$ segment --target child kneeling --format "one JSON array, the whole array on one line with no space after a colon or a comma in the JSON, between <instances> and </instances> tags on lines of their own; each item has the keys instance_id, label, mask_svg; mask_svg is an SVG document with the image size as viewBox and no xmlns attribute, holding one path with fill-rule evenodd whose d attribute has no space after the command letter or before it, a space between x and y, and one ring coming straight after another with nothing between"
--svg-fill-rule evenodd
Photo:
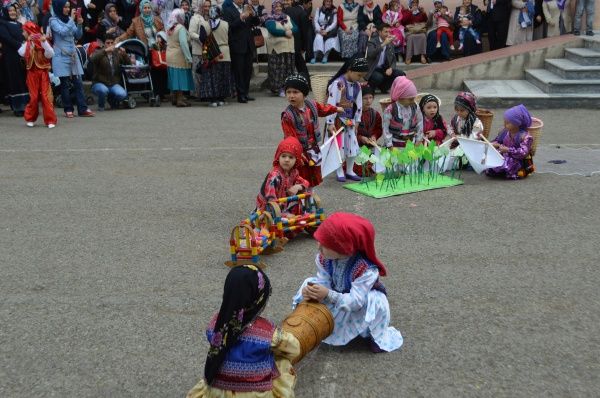
<instances>
[{"instance_id":1,"label":"child kneeling","mask_svg":"<svg viewBox=\"0 0 600 398\"><path fill-rule=\"evenodd\" d=\"M491 143L504 157L504 165L495 168L486 170L487 176L500 176L509 179L516 179L525 178L534 171L534 167L532 159L531 152L533 141L533 137L529 134L527 129L531 126L532 121L531 116L525 106L521 104L507 110L504 114L504 128L500 133Z\"/></svg>"},{"instance_id":2,"label":"child kneeling","mask_svg":"<svg viewBox=\"0 0 600 398\"><path fill-rule=\"evenodd\" d=\"M319 244L319 253L316 258L317 276L306 279L293 300L294 307L304 299L322 301L332 313L335 323L333 333L322 342L338 346L345 345L358 336L369 339L371 350L375 352L389 352L400 348L403 343L403 338L399 331L390 326L390 311L385 288L379 278L387 274L385 267L376 256L374 243L375 231L372 224L366 219L354 214L337 212L331 215L324 221L314 235Z\"/></svg>"},{"instance_id":3,"label":"child kneeling","mask_svg":"<svg viewBox=\"0 0 600 398\"><path fill-rule=\"evenodd\" d=\"M232 396L293 397L296 378L291 361L300 354L300 344L294 336L276 327L271 321L259 316L266 305L271 292L271 283L263 271L252 265L243 265L231 269L225 281L223 299L219 312L212 317L206 332L210 347L207 355L203 379L198 382L187 394L187 398L218 397Z\"/></svg>"}]
</instances>

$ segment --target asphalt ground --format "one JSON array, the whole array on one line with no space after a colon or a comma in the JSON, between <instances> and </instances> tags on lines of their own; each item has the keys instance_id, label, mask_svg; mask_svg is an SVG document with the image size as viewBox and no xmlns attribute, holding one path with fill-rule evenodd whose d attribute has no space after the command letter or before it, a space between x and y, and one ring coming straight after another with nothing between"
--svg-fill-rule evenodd
<instances>
[{"instance_id":1,"label":"asphalt ground","mask_svg":"<svg viewBox=\"0 0 600 398\"><path fill-rule=\"evenodd\" d=\"M260 97L254 103L214 109L194 104L193 108L151 108L144 105L135 110L108 111L90 119L60 117L57 129L26 128L23 121L4 112L0 118L0 397L182 397L201 377L208 345L202 330L220 304L230 230L253 209L256 193L270 167L275 147L281 137L278 118L285 105L280 98ZM600 272L599 265L600 176L588 177L535 174L521 182L494 180L466 172L462 186L376 200L348 191L330 177L317 189L326 211L351 211L370 218L377 229L377 251L390 270L385 279L393 323L406 339L400 351L373 355L362 340L337 349L323 345L298 366L297 397L592 397L600 392ZM306 236L290 242L283 252L265 258L274 292L264 315L279 323L290 311L291 298L304 278L314 273L315 242ZM600 148L600 111L570 109L534 112L546 123L540 146L556 144ZM454 92L438 92L444 103L442 110L448 119ZM502 110L495 110L494 128L500 128Z\"/></svg>"}]
</instances>

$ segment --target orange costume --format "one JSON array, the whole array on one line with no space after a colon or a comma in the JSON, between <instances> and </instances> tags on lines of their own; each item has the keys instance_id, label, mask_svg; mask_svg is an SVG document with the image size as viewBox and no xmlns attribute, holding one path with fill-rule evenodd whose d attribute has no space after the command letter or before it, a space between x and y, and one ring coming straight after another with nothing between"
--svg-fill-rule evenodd
<instances>
[{"instance_id":1,"label":"orange costume","mask_svg":"<svg viewBox=\"0 0 600 398\"><path fill-rule=\"evenodd\" d=\"M32 123L37 120L39 113L38 103L41 101L44 120L45 125L56 125L57 119L53 104L53 98L48 71L52 68L50 60L55 53L47 41L40 41L41 32L40 28L35 23L28 21L23 26L23 30L29 34L28 40L23 44L19 50L19 54L24 57L27 71L26 83L29 91L30 100L26 107L24 114L25 122Z\"/></svg>"}]
</instances>

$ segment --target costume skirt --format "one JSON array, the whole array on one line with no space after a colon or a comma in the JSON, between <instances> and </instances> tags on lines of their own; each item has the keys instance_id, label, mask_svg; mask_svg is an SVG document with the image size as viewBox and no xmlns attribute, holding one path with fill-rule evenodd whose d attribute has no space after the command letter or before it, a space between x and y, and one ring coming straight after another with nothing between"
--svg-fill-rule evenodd
<instances>
[{"instance_id":1,"label":"costume skirt","mask_svg":"<svg viewBox=\"0 0 600 398\"><path fill-rule=\"evenodd\" d=\"M228 62L219 62L211 64L208 68L202 69L201 80L199 91L200 98L204 100L224 99L232 96L234 84L231 69L231 62L227 61Z\"/></svg>"},{"instance_id":2,"label":"costume skirt","mask_svg":"<svg viewBox=\"0 0 600 398\"><path fill-rule=\"evenodd\" d=\"M357 53L358 47L359 38L359 34L358 30L354 29L347 33L340 29L338 35L340 46L341 57L344 59L348 59L352 57Z\"/></svg>"},{"instance_id":3,"label":"costume skirt","mask_svg":"<svg viewBox=\"0 0 600 398\"><path fill-rule=\"evenodd\" d=\"M268 74L270 90L274 93L278 93L283 88L284 82L287 77L295 72L295 53L287 52L277 54L273 51L268 57Z\"/></svg>"},{"instance_id":4,"label":"costume skirt","mask_svg":"<svg viewBox=\"0 0 600 398\"><path fill-rule=\"evenodd\" d=\"M177 68L168 66L167 70L168 76L168 85L170 90L175 91L194 91L194 84L191 69L187 68Z\"/></svg>"}]
</instances>

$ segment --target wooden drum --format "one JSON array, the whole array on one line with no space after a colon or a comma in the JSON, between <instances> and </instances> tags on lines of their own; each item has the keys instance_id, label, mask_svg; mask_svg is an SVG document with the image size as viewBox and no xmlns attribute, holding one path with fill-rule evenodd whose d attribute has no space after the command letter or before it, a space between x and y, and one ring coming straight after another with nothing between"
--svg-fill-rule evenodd
<instances>
[{"instance_id":1,"label":"wooden drum","mask_svg":"<svg viewBox=\"0 0 600 398\"><path fill-rule=\"evenodd\" d=\"M334 320L332 314L325 305L314 301L303 301L296 306L295 310L282 322L282 329L290 333L296 337L300 343L301 349L300 355L294 359L293 364L297 363L303 358L312 350L318 346L322 340L326 338L333 332L334 326Z\"/></svg>"}]
</instances>

